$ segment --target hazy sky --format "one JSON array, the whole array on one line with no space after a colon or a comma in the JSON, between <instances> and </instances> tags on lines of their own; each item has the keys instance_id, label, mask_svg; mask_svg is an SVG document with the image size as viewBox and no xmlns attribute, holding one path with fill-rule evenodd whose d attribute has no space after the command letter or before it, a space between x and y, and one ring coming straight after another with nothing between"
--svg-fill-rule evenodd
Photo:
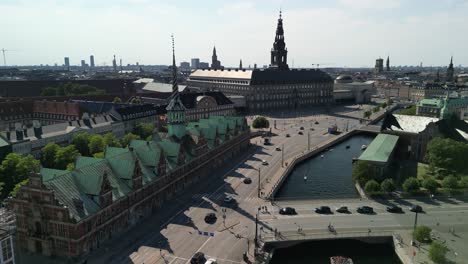
<instances>
[{"instance_id":1,"label":"hazy sky","mask_svg":"<svg viewBox=\"0 0 468 264\"><path fill-rule=\"evenodd\" d=\"M208 0L175 0L169 1L135 0L0 0L0 48L15 50L7 53L7 65L63 64L63 57L69 56L72 64L79 64L82 58L89 64L89 55L94 54L96 63L110 65L113 54L122 59L124 64L138 62L142 64L171 64L171 33L175 34L177 62L188 61L195 56L210 63L213 44L217 47L218 57L225 66L237 66L242 57L244 67L254 63L259 65L268 64L279 11L282 7L289 66L299 67L310 67L314 63L330 66L373 66L376 58L390 56L392 65L415 65L422 61L424 65L447 65L452 54L456 65L468 65L468 0L260 0L256 1Z\"/></svg>"}]
</instances>

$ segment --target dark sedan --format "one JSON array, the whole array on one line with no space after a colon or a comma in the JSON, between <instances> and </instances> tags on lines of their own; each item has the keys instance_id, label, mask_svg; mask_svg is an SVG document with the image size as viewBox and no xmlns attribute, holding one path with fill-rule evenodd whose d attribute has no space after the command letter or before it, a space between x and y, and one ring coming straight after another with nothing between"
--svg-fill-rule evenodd
<instances>
[{"instance_id":1,"label":"dark sedan","mask_svg":"<svg viewBox=\"0 0 468 264\"><path fill-rule=\"evenodd\" d=\"M403 213L403 211L401 207L397 206L388 206L387 208L386 206L386 211L392 213Z\"/></svg>"},{"instance_id":2,"label":"dark sedan","mask_svg":"<svg viewBox=\"0 0 468 264\"><path fill-rule=\"evenodd\" d=\"M297 214L294 208L290 207L284 207L286 208L281 208L279 212L282 215L293 215Z\"/></svg>"},{"instance_id":3,"label":"dark sedan","mask_svg":"<svg viewBox=\"0 0 468 264\"><path fill-rule=\"evenodd\" d=\"M373 214L374 212L372 207L366 206L361 206L357 208L357 212L363 214Z\"/></svg>"},{"instance_id":4,"label":"dark sedan","mask_svg":"<svg viewBox=\"0 0 468 264\"><path fill-rule=\"evenodd\" d=\"M423 210L421 206L417 205L414 205L410 207L410 211L413 212L419 213L423 212Z\"/></svg>"},{"instance_id":5,"label":"dark sedan","mask_svg":"<svg viewBox=\"0 0 468 264\"><path fill-rule=\"evenodd\" d=\"M326 206L321 206L317 208L315 208L315 212L321 214L330 214L332 213L330 207Z\"/></svg>"}]
</instances>

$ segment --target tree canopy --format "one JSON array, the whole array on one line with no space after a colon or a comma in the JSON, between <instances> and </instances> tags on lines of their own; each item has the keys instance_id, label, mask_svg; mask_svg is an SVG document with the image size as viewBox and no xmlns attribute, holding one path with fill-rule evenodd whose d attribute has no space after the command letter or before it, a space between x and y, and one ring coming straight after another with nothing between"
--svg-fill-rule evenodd
<instances>
[{"instance_id":1,"label":"tree canopy","mask_svg":"<svg viewBox=\"0 0 468 264\"><path fill-rule=\"evenodd\" d=\"M67 169L68 164L75 162L75 161L79 154L78 150L76 149L74 145L67 145L69 146L59 148L57 152L56 151L55 162L55 169L58 169L63 170Z\"/></svg>"},{"instance_id":2,"label":"tree canopy","mask_svg":"<svg viewBox=\"0 0 468 264\"><path fill-rule=\"evenodd\" d=\"M416 240L420 242L427 242L431 240L431 228L430 228L426 226L417 226L413 234Z\"/></svg>"},{"instance_id":3,"label":"tree canopy","mask_svg":"<svg viewBox=\"0 0 468 264\"><path fill-rule=\"evenodd\" d=\"M427 146L427 152L426 157L430 165L431 166L436 167L443 168L450 171L455 171L459 173L468 173L468 166L466 166L466 158L468 155L468 144L450 139L446 138L440 138L436 137L429 142Z\"/></svg>"},{"instance_id":4,"label":"tree canopy","mask_svg":"<svg viewBox=\"0 0 468 264\"><path fill-rule=\"evenodd\" d=\"M252 124L252 127L256 129L267 128L269 127L269 122L265 117L261 116L255 118Z\"/></svg>"},{"instance_id":5,"label":"tree canopy","mask_svg":"<svg viewBox=\"0 0 468 264\"><path fill-rule=\"evenodd\" d=\"M153 135L155 126L153 124L147 123L139 123L139 124L135 126L133 130L133 134L137 135L141 138L145 139Z\"/></svg>"},{"instance_id":6,"label":"tree canopy","mask_svg":"<svg viewBox=\"0 0 468 264\"><path fill-rule=\"evenodd\" d=\"M30 155L24 157L18 154L14 153L9 153L2 162L0 166L0 185L2 186L2 190L1 197L4 198L8 196L14 189L16 185L28 179L30 173L34 172L39 170L40 162Z\"/></svg>"},{"instance_id":7,"label":"tree canopy","mask_svg":"<svg viewBox=\"0 0 468 264\"><path fill-rule=\"evenodd\" d=\"M381 191L380 185L377 181L373 180L369 180L365 185L365 187L364 188L367 193L372 194L376 193Z\"/></svg>"},{"instance_id":8,"label":"tree canopy","mask_svg":"<svg viewBox=\"0 0 468 264\"><path fill-rule=\"evenodd\" d=\"M90 138L88 146L89 150L89 153L92 155L99 152L103 152L105 147L104 142L104 140L102 136L98 134L95 134L90 137Z\"/></svg>"},{"instance_id":9,"label":"tree canopy","mask_svg":"<svg viewBox=\"0 0 468 264\"><path fill-rule=\"evenodd\" d=\"M407 179L406 179L403 184L402 186L404 190L404 191L409 192L414 192L418 191L420 187L419 182L416 178L412 177L411 177Z\"/></svg>"},{"instance_id":10,"label":"tree canopy","mask_svg":"<svg viewBox=\"0 0 468 264\"><path fill-rule=\"evenodd\" d=\"M129 133L123 137L121 141L122 141L122 146L124 147L128 146L131 141L135 139L136 141L136 139L140 139L141 138L137 135L130 133Z\"/></svg>"},{"instance_id":11,"label":"tree canopy","mask_svg":"<svg viewBox=\"0 0 468 264\"><path fill-rule=\"evenodd\" d=\"M382 191L387 192L387 193L395 191L396 187L394 182L393 179L384 179L386 180L382 181L381 186Z\"/></svg>"},{"instance_id":12,"label":"tree canopy","mask_svg":"<svg viewBox=\"0 0 468 264\"><path fill-rule=\"evenodd\" d=\"M105 93L104 90L97 89L97 88L89 85L67 82L69 83L62 83L55 87L47 87L43 88L41 92L41 96L63 96L84 95L100 95Z\"/></svg>"},{"instance_id":13,"label":"tree canopy","mask_svg":"<svg viewBox=\"0 0 468 264\"><path fill-rule=\"evenodd\" d=\"M448 252L448 248L445 245L438 241L433 241L430 246L429 249L429 253L428 255L430 259L431 260L435 263L445 263L446 261L446 253Z\"/></svg>"},{"instance_id":14,"label":"tree canopy","mask_svg":"<svg viewBox=\"0 0 468 264\"><path fill-rule=\"evenodd\" d=\"M357 160L353 166L352 171L352 178L354 182L358 182L362 185L363 185L372 178L371 175L369 161L365 161Z\"/></svg>"},{"instance_id":15,"label":"tree canopy","mask_svg":"<svg viewBox=\"0 0 468 264\"><path fill-rule=\"evenodd\" d=\"M78 133L73 135L72 144L74 145L81 155L85 156L89 156L89 147L88 147L91 135L87 133L83 132L84 133Z\"/></svg>"}]
</instances>

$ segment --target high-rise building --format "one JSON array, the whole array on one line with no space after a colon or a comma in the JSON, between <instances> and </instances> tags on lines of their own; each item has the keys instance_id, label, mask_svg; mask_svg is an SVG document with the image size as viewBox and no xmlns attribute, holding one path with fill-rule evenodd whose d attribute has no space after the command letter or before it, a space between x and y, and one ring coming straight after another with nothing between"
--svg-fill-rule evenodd
<instances>
[{"instance_id":1,"label":"high-rise building","mask_svg":"<svg viewBox=\"0 0 468 264\"><path fill-rule=\"evenodd\" d=\"M453 61L453 57L452 55L450 63L447 69L446 80L448 82L453 82L454 78L454 72Z\"/></svg>"},{"instance_id":2,"label":"high-rise building","mask_svg":"<svg viewBox=\"0 0 468 264\"><path fill-rule=\"evenodd\" d=\"M200 60L199 58L192 58L191 61L191 68L193 69L197 69L199 68Z\"/></svg>"},{"instance_id":3,"label":"high-rise building","mask_svg":"<svg viewBox=\"0 0 468 264\"><path fill-rule=\"evenodd\" d=\"M213 49L212 59L211 68L214 69L222 69L221 62L217 59L216 48L215 46Z\"/></svg>"},{"instance_id":4,"label":"high-rise building","mask_svg":"<svg viewBox=\"0 0 468 264\"><path fill-rule=\"evenodd\" d=\"M383 61L385 61L381 58L380 58L376 59L375 69L374 67L375 74L376 73L382 73L383 71Z\"/></svg>"},{"instance_id":5,"label":"high-rise building","mask_svg":"<svg viewBox=\"0 0 468 264\"><path fill-rule=\"evenodd\" d=\"M386 71L390 71L390 62L389 57L388 55L386 62Z\"/></svg>"},{"instance_id":6,"label":"high-rise building","mask_svg":"<svg viewBox=\"0 0 468 264\"><path fill-rule=\"evenodd\" d=\"M70 62L69 57L64 57L64 65L67 69L68 71L70 68Z\"/></svg>"},{"instance_id":7,"label":"high-rise building","mask_svg":"<svg viewBox=\"0 0 468 264\"><path fill-rule=\"evenodd\" d=\"M116 56L114 55L112 63L113 67L113 71L116 72L117 72L117 69Z\"/></svg>"},{"instance_id":8,"label":"high-rise building","mask_svg":"<svg viewBox=\"0 0 468 264\"><path fill-rule=\"evenodd\" d=\"M209 63L207 62L199 62L198 70L199 69L209 69Z\"/></svg>"},{"instance_id":9,"label":"high-rise building","mask_svg":"<svg viewBox=\"0 0 468 264\"><path fill-rule=\"evenodd\" d=\"M190 63L188 62L181 62L180 64L180 68L183 69L190 69Z\"/></svg>"},{"instance_id":10,"label":"high-rise building","mask_svg":"<svg viewBox=\"0 0 468 264\"><path fill-rule=\"evenodd\" d=\"M81 60L81 66L83 71L87 70L86 69L86 65L85 60Z\"/></svg>"},{"instance_id":11,"label":"high-rise building","mask_svg":"<svg viewBox=\"0 0 468 264\"><path fill-rule=\"evenodd\" d=\"M90 58L90 67L93 68L95 67L94 59L94 55L91 55Z\"/></svg>"}]
</instances>

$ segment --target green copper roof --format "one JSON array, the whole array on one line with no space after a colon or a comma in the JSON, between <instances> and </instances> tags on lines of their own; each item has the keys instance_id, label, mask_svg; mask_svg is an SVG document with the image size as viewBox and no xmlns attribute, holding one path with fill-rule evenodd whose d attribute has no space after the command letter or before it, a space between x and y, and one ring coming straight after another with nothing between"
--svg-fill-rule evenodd
<instances>
[{"instance_id":1,"label":"green copper roof","mask_svg":"<svg viewBox=\"0 0 468 264\"><path fill-rule=\"evenodd\" d=\"M46 168L41 168L40 172L41 178L42 176L42 181L48 181L62 175L69 173L70 172L65 170L61 170Z\"/></svg>"},{"instance_id":2,"label":"green copper roof","mask_svg":"<svg viewBox=\"0 0 468 264\"><path fill-rule=\"evenodd\" d=\"M443 101L440 99L423 99L418 102L418 106L428 106L440 108L443 106Z\"/></svg>"},{"instance_id":3,"label":"green copper roof","mask_svg":"<svg viewBox=\"0 0 468 264\"><path fill-rule=\"evenodd\" d=\"M387 162L397 143L399 137L397 136L385 134L379 134L371 143L367 148L361 155L358 160L364 160L378 162Z\"/></svg>"},{"instance_id":4,"label":"green copper roof","mask_svg":"<svg viewBox=\"0 0 468 264\"><path fill-rule=\"evenodd\" d=\"M111 166L115 174L120 178L128 180L131 180L135 167L135 159L131 152L128 148L124 148L106 147L105 157Z\"/></svg>"}]
</instances>

